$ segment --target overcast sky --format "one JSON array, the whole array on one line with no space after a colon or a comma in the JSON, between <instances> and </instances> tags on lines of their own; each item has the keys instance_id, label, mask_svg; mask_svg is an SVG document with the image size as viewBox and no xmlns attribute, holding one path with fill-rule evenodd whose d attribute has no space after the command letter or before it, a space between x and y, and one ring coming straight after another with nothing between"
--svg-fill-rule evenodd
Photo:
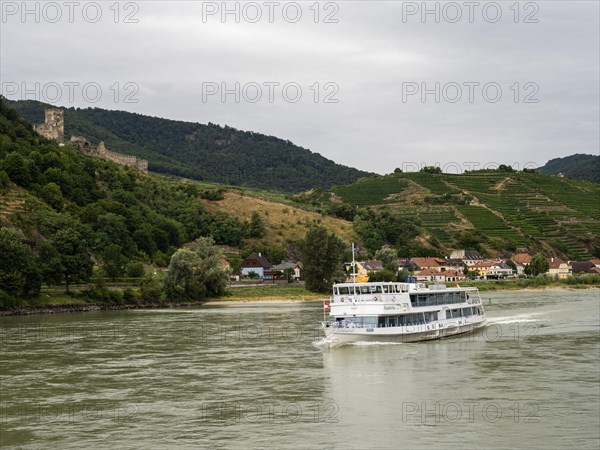
<instances>
[{"instance_id":1,"label":"overcast sky","mask_svg":"<svg viewBox=\"0 0 600 450\"><path fill-rule=\"evenodd\" d=\"M228 2L225 16L222 2L173 2L159 1L125 2L77 2L72 7L61 2L27 2L30 12L23 16L22 2L1 1L0 72L3 94L12 99L30 98L65 106L95 106L200 123L211 122L284 138L335 161L369 171L389 174L396 166L413 171L416 166L440 164L450 172L479 165L499 163L533 167L550 159L575 153L599 154L599 1L561 1L513 2L427 2L430 13L423 16L423 2L365 1L311 2ZM71 100L67 83L73 83Z\"/></svg>"}]
</instances>

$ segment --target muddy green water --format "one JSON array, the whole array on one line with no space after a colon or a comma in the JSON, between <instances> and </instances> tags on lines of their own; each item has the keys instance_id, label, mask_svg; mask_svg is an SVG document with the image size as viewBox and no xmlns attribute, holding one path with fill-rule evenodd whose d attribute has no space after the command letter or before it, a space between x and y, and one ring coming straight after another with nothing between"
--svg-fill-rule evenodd
<instances>
[{"instance_id":1,"label":"muddy green water","mask_svg":"<svg viewBox=\"0 0 600 450\"><path fill-rule=\"evenodd\" d=\"M359 344L337 348L323 348L318 324L323 315L320 303L203 307L198 309L111 312L0 318L0 447L5 448L337 448L342 449L391 448L600 448L600 290L582 291L483 293L490 325L478 334L458 338L409 344Z\"/></svg>"}]
</instances>

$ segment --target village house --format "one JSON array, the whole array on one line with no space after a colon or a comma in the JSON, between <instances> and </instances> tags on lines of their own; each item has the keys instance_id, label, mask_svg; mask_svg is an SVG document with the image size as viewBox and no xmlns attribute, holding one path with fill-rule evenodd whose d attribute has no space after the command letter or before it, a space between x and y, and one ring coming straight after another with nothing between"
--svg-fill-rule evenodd
<instances>
[{"instance_id":1,"label":"village house","mask_svg":"<svg viewBox=\"0 0 600 450\"><path fill-rule=\"evenodd\" d=\"M477 263L470 266L469 270L477 273L478 278L483 279L487 279L489 271L492 266L498 262L494 260L483 260Z\"/></svg>"},{"instance_id":2,"label":"village house","mask_svg":"<svg viewBox=\"0 0 600 450\"><path fill-rule=\"evenodd\" d=\"M299 280L300 278L301 263L299 262L296 263L288 261L282 261L282 264L274 265L270 270L277 272L285 273L286 270L291 270L292 275L291 278L295 280Z\"/></svg>"},{"instance_id":3,"label":"village house","mask_svg":"<svg viewBox=\"0 0 600 450\"><path fill-rule=\"evenodd\" d=\"M466 276L464 274L462 270L448 270L444 272L442 272L445 276L445 282L457 282L464 281L466 280Z\"/></svg>"},{"instance_id":4,"label":"village house","mask_svg":"<svg viewBox=\"0 0 600 450\"><path fill-rule=\"evenodd\" d=\"M443 283L452 282L458 282L466 280L466 278L462 272L454 270L449 270L442 272L436 270L432 268L422 270L415 275L417 282L428 282L426 281Z\"/></svg>"},{"instance_id":5,"label":"village house","mask_svg":"<svg viewBox=\"0 0 600 450\"><path fill-rule=\"evenodd\" d=\"M434 269L439 272L441 272L441 268L436 258L428 257L415 257L410 260L414 264L417 271L421 271L427 269Z\"/></svg>"},{"instance_id":6,"label":"village house","mask_svg":"<svg viewBox=\"0 0 600 450\"><path fill-rule=\"evenodd\" d=\"M400 258L396 260L396 264L398 265L398 269L399 271L404 270L406 270L410 272L414 272L418 269L417 268L416 264L409 259L407 258Z\"/></svg>"},{"instance_id":7,"label":"village house","mask_svg":"<svg viewBox=\"0 0 600 450\"><path fill-rule=\"evenodd\" d=\"M526 253L516 253L518 254L513 254L510 259L517 265L526 266L531 262L532 256Z\"/></svg>"},{"instance_id":8,"label":"village house","mask_svg":"<svg viewBox=\"0 0 600 450\"><path fill-rule=\"evenodd\" d=\"M360 262L360 263L367 272L376 272L380 271L384 269L384 266L382 261L372 260L366 260L368 261Z\"/></svg>"},{"instance_id":9,"label":"village house","mask_svg":"<svg viewBox=\"0 0 600 450\"><path fill-rule=\"evenodd\" d=\"M453 250L450 256L451 259L460 259L467 266L472 266L482 261L483 258L478 251L472 250Z\"/></svg>"},{"instance_id":10,"label":"village house","mask_svg":"<svg viewBox=\"0 0 600 450\"><path fill-rule=\"evenodd\" d=\"M590 273L590 269L595 268L596 268L592 261L568 261L568 263L571 267L572 274Z\"/></svg>"},{"instance_id":11,"label":"village house","mask_svg":"<svg viewBox=\"0 0 600 450\"><path fill-rule=\"evenodd\" d=\"M524 253L518 253L512 255L510 259L516 266L516 271L518 276L521 276L525 274L525 269L529 264L531 260L531 255Z\"/></svg>"},{"instance_id":12,"label":"village house","mask_svg":"<svg viewBox=\"0 0 600 450\"><path fill-rule=\"evenodd\" d=\"M263 257L261 253L251 253L243 262L241 268L241 274L244 276L249 276L250 273L253 272L257 274L259 278L264 279L268 271L273 267L265 257Z\"/></svg>"},{"instance_id":13,"label":"village house","mask_svg":"<svg viewBox=\"0 0 600 450\"><path fill-rule=\"evenodd\" d=\"M590 259L592 260L588 260L593 264L594 264L595 267L600 268L600 259Z\"/></svg>"},{"instance_id":14,"label":"village house","mask_svg":"<svg viewBox=\"0 0 600 450\"><path fill-rule=\"evenodd\" d=\"M441 272L433 268L427 268L420 271L415 274L416 280L418 282L432 281L437 282L445 282L445 275Z\"/></svg>"},{"instance_id":15,"label":"village house","mask_svg":"<svg viewBox=\"0 0 600 450\"><path fill-rule=\"evenodd\" d=\"M447 259L436 258L436 260L439 265L441 272L452 270L457 271L464 273L465 265L461 259L457 259L445 258Z\"/></svg>"},{"instance_id":16,"label":"village house","mask_svg":"<svg viewBox=\"0 0 600 450\"><path fill-rule=\"evenodd\" d=\"M514 276L514 272L512 268L503 261L499 261L490 266L487 272L487 279L505 279Z\"/></svg>"},{"instance_id":17,"label":"village house","mask_svg":"<svg viewBox=\"0 0 600 450\"><path fill-rule=\"evenodd\" d=\"M565 261L560 258L556 258L552 257L553 258L547 258L547 260L549 267L547 274L552 276L556 276L560 279L564 279L568 277L572 273L572 269L568 262Z\"/></svg>"}]
</instances>

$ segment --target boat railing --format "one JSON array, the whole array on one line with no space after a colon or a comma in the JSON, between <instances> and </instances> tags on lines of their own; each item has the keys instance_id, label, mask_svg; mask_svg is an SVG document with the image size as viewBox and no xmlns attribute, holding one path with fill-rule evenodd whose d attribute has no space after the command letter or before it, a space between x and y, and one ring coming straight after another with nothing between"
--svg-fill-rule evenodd
<instances>
[{"instance_id":1,"label":"boat railing","mask_svg":"<svg viewBox=\"0 0 600 450\"><path fill-rule=\"evenodd\" d=\"M325 321L321 323L325 326L323 327L330 328L328 327L345 329L362 328L390 328L407 327L411 327L425 325L431 325L436 322L426 322L424 321L407 324L398 324L394 325L384 324L369 324L350 322Z\"/></svg>"}]
</instances>

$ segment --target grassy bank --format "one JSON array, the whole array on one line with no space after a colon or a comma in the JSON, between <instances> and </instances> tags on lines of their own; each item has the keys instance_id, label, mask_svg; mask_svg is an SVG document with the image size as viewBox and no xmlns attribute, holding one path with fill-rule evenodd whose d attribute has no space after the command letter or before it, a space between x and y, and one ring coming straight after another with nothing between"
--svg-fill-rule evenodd
<instances>
[{"instance_id":1,"label":"grassy bank","mask_svg":"<svg viewBox=\"0 0 600 450\"><path fill-rule=\"evenodd\" d=\"M464 282L460 283L461 287L471 286L476 287L481 291L509 290L536 289L562 288L573 289L600 288L600 275L588 275L581 277L577 276L568 278L564 280L558 280L546 277L540 277L528 279L512 280L483 281L475 282Z\"/></svg>"},{"instance_id":2,"label":"grassy bank","mask_svg":"<svg viewBox=\"0 0 600 450\"><path fill-rule=\"evenodd\" d=\"M307 290L301 285L277 285L268 287L262 286L255 286L241 287L228 290L226 295L215 299L211 299L211 301L245 301L268 300L312 300L329 297L327 294L315 293Z\"/></svg>"}]
</instances>

